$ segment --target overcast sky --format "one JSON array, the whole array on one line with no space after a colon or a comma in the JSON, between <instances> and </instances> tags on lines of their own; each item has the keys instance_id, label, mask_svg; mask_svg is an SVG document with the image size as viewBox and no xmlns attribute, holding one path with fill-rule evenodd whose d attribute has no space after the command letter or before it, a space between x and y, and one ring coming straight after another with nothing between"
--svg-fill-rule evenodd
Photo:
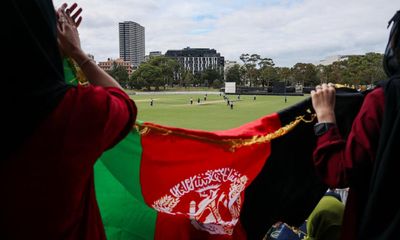
<instances>
[{"instance_id":1,"label":"overcast sky","mask_svg":"<svg viewBox=\"0 0 400 240\"><path fill-rule=\"evenodd\" d=\"M168 49L181 49L189 46L193 48L214 48L227 60L240 61L239 56L243 53L256 53L273 59L277 66L293 66L296 62L315 63L332 55L361 54L369 52L384 52L389 32L386 28L388 21L400 7L400 0L245 0L106 0L82 0L77 2L83 9L83 21L80 27L82 46L85 51L94 55L96 61L103 61L109 58L119 58L119 46L118 23L125 21L134 21L145 27L145 35L146 55L151 51L160 51L164 54ZM54 0L54 4L57 8L65 1L61 0Z\"/></svg>"}]
</instances>

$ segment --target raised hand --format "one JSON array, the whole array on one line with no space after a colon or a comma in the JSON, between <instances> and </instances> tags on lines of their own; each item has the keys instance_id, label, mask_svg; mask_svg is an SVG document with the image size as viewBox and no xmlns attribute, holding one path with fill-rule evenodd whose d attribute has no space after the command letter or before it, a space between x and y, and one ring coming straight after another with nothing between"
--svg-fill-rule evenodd
<instances>
[{"instance_id":1,"label":"raised hand","mask_svg":"<svg viewBox=\"0 0 400 240\"><path fill-rule=\"evenodd\" d=\"M66 14L70 16L73 20L75 24L76 27L80 27L79 26L82 20L82 16L80 16L81 12L82 12L82 8L79 8L74 14L74 11L77 7L78 6L77 3L73 3L72 6L71 6L65 10Z\"/></svg>"},{"instance_id":2,"label":"raised hand","mask_svg":"<svg viewBox=\"0 0 400 240\"><path fill-rule=\"evenodd\" d=\"M71 17L71 12L75 10L78 5L74 4L69 8L67 8L68 6L65 2L57 11L57 17L58 21L57 28L59 45L62 52L64 56L68 56L74 58L77 54L81 55L82 50L81 49L79 34L77 29L82 19L79 15L82 10L78 9ZM67 10L69 13L68 15Z\"/></svg>"},{"instance_id":3,"label":"raised hand","mask_svg":"<svg viewBox=\"0 0 400 240\"><path fill-rule=\"evenodd\" d=\"M79 15L82 13L82 8L78 8L77 10L78 5L77 3L73 3L69 8L65 2L57 11L57 15L61 15L61 13L62 13L70 17L72 20L75 26L75 27L79 27L79 26L82 21L82 16Z\"/></svg>"}]
</instances>

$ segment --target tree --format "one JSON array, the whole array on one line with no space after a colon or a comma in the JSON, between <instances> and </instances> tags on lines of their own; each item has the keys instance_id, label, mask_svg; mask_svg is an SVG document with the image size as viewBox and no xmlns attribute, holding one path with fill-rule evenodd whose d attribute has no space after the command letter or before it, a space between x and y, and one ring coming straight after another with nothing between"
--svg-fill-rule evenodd
<instances>
[{"instance_id":1,"label":"tree","mask_svg":"<svg viewBox=\"0 0 400 240\"><path fill-rule=\"evenodd\" d=\"M269 87L271 82L275 82L279 81L277 72L275 67L269 66L265 66L267 67L263 67L260 71L260 75L261 83L262 87L266 87L265 86Z\"/></svg>"},{"instance_id":2,"label":"tree","mask_svg":"<svg viewBox=\"0 0 400 240\"><path fill-rule=\"evenodd\" d=\"M292 84L290 85L294 85L293 80L291 69L287 67L277 67L275 68L278 76L278 80L281 81L287 81L285 82Z\"/></svg>"},{"instance_id":3,"label":"tree","mask_svg":"<svg viewBox=\"0 0 400 240\"><path fill-rule=\"evenodd\" d=\"M249 56L248 63L249 61L252 65L256 66L259 61L261 60L261 56L258 54L253 54Z\"/></svg>"},{"instance_id":4,"label":"tree","mask_svg":"<svg viewBox=\"0 0 400 240\"><path fill-rule=\"evenodd\" d=\"M383 55L378 53L366 53L364 57L362 62L363 66L363 83L368 84L373 84L381 80L386 79L386 75L382 66L383 59Z\"/></svg>"},{"instance_id":5,"label":"tree","mask_svg":"<svg viewBox=\"0 0 400 240\"><path fill-rule=\"evenodd\" d=\"M110 71L108 71L108 75L109 73L122 87L126 88L129 80L129 76L127 71L125 67L116 64L116 62L115 62L114 61Z\"/></svg>"},{"instance_id":6,"label":"tree","mask_svg":"<svg viewBox=\"0 0 400 240\"><path fill-rule=\"evenodd\" d=\"M241 73L240 66L239 64L235 64L227 70L226 75L226 81L229 82L236 82L236 86L237 84L238 86L242 84L241 77Z\"/></svg>"},{"instance_id":7,"label":"tree","mask_svg":"<svg viewBox=\"0 0 400 240\"><path fill-rule=\"evenodd\" d=\"M340 70L342 79L335 79L339 82L351 85L368 84L374 84L375 82L386 78L382 65L383 55L379 53L368 53L364 55L349 56L347 60L333 63L332 65L333 71L337 70L338 66L342 67Z\"/></svg>"},{"instance_id":8,"label":"tree","mask_svg":"<svg viewBox=\"0 0 400 240\"><path fill-rule=\"evenodd\" d=\"M292 71L292 73L295 80L296 81L300 83L304 86L308 85L309 86L313 86L319 84L317 76L317 72L316 68L313 64L301 63L297 63L293 66Z\"/></svg>"},{"instance_id":9,"label":"tree","mask_svg":"<svg viewBox=\"0 0 400 240\"><path fill-rule=\"evenodd\" d=\"M199 86L204 83L203 82L203 81L201 72L194 72L196 73L192 74L194 78L193 81L193 82L195 86Z\"/></svg>"},{"instance_id":10,"label":"tree","mask_svg":"<svg viewBox=\"0 0 400 240\"><path fill-rule=\"evenodd\" d=\"M157 57L152 57L148 62L148 64L159 67L161 72L162 80L162 82L164 86L164 88L169 85L170 86L174 85L173 84L174 78L176 74L177 69L179 69L179 65L177 61L175 59L166 57L164 56L155 56Z\"/></svg>"},{"instance_id":11,"label":"tree","mask_svg":"<svg viewBox=\"0 0 400 240\"><path fill-rule=\"evenodd\" d=\"M191 71L185 71L183 74L183 86L186 88L194 84L195 80L194 76Z\"/></svg>"},{"instance_id":12,"label":"tree","mask_svg":"<svg viewBox=\"0 0 400 240\"><path fill-rule=\"evenodd\" d=\"M250 82L250 86L255 86L259 85L259 72L257 68L256 67L261 58L260 55L256 54L252 54L249 59L248 62L249 62L246 66L248 75Z\"/></svg>"},{"instance_id":13,"label":"tree","mask_svg":"<svg viewBox=\"0 0 400 240\"><path fill-rule=\"evenodd\" d=\"M243 85L247 85L249 83L248 72L248 65L247 67L249 60L250 56L247 52L246 54L241 54L240 59L243 63L242 68L241 66L242 80Z\"/></svg>"},{"instance_id":14,"label":"tree","mask_svg":"<svg viewBox=\"0 0 400 240\"><path fill-rule=\"evenodd\" d=\"M322 84L323 83L328 83L327 78L327 67L323 65L320 64L316 66L317 74L317 78L318 78L320 83Z\"/></svg>"},{"instance_id":15,"label":"tree","mask_svg":"<svg viewBox=\"0 0 400 240\"><path fill-rule=\"evenodd\" d=\"M208 68L201 73L201 77L203 82L207 87L211 87L214 81L220 79L221 77L220 73L216 70L211 68Z\"/></svg>"},{"instance_id":16,"label":"tree","mask_svg":"<svg viewBox=\"0 0 400 240\"><path fill-rule=\"evenodd\" d=\"M214 86L212 87L218 89L222 87L222 81L221 81L217 79L217 80L214 81L212 86Z\"/></svg>"},{"instance_id":17,"label":"tree","mask_svg":"<svg viewBox=\"0 0 400 240\"><path fill-rule=\"evenodd\" d=\"M243 68L245 75L244 74L245 78L244 84L246 85L250 85L251 86L256 84L259 73L257 69L256 70L257 63L260 59L260 55L256 54L248 55L250 54L242 54L240 57L240 58L243 62L244 63Z\"/></svg>"},{"instance_id":18,"label":"tree","mask_svg":"<svg viewBox=\"0 0 400 240\"><path fill-rule=\"evenodd\" d=\"M270 83L270 82L274 82L278 80L278 77L276 69L274 67L275 65L272 59L270 58L261 58L258 64L260 68L259 75L259 79L260 77L262 87L266 87L265 86L269 87Z\"/></svg>"},{"instance_id":19,"label":"tree","mask_svg":"<svg viewBox=\"0 0 400 240\"><path fill-rule=\"evenodd\" d=\"M240 67L240 73L241 81L240 81L242 86L245 86L247 83L247 71L245 66L244 65Z\"/></svg>"},{"instance_id":20,"label":"tree","mask_svg":"<svg viewBox=\"0 0 400 240\"><path fill-rule=\"evenodd\" d=\"M130 78L128 82L128 84L130 88L134 88L138 90L140 90L144 88L145 84L144 80L142 79L140 75L140 71L136 70L137 71L134 71Z\"/></svg>"},{"instance_id":21,"label":"tree","mask_svg":"<svg viewBox=\"0 0 400 240\"><path fill-rule=\"evenodd\" d=\"M347 84L347 83L344 76L345 76L346 69L348 68L348 62L346 61L336 61L331 64L331 66L330 70L331 70L329 77L330 82L334 83Z\"/></svg>"},{"instance_id":22,"label":"tree","mask_svg":"<svg viewBox=\"0 0 400 240\"><path fill-rule=\"evenodd\" d=\"M258 64L260 68L269 67L274 67L275 65L275 64L271 58L260 58L260 60Z\"/></svg>"},{"instance_id":23,"label":"tree","mask_svg":"<svg viewBox=\"0 0 400 240\"><path fill-rule=\"evenodd\" d=\"M144 63L139 66L139 68L132 75L130 81L136 82L139 83L143 83L147 90L151 90L152 85L156 89L154 90L159 90L159 87L163 81L162 73L160 67L152 65L148 63Z\"/></svg>"},{"instance_id":24,"label":"tree","mask_svg":"<svg viewBox=\"0 0 400 240\"><path fill-rule=\"evenodd\" d=\"M361 80L361 76L362 62L362 57L360 56L350 56L346 61L347 68L343 70L343 78L345 83L348 84L353 84L357 85L360 84Z\"/></svg>"},{"instance_id":25,"label":"tree","mask_svg":"<svg viewBox=\"0 0 400 240\"><path fill-rule=\"evenodd\" d=\"M245 66L248 62L250 57L249 54L245 53L247 54L241 54L241 56L239 57Z\"/></svg>"}]
</instances>

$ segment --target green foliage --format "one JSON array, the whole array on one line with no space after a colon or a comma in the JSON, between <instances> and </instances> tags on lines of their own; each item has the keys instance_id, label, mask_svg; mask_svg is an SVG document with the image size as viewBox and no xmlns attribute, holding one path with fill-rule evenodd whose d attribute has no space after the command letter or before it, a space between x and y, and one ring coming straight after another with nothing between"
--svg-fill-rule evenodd
<instances>
[{"instance_id":1,"label":"green foliage","mask_svg":"<svg viewBox=\"0 0 400 240\"><path fill-rule=\"evenodd\" d=\"M226 81L229 82L236 82L236 86L237 84L238 86L242 84L241 79L241 74L242 74L240 69L240 65L239 64L235 64L227 70L226 75Z\"/></svg>"},{"instance_id":2,"label":"green foliage","mask_svg":"<svg viewBox=\"0 0 400 240\"><path fill-rule=\"evenodd\" d=\"M368 84L373 84L378 81L386 78L382 65L383 55L378 53L368 53L364 55L353 56L349 56L346 60L338 61L326 66L320 65L316 66L309 63L296 63L292 68L282 67L276 67L271 58L264 58L257 54L246 54L240 56L243 66L236 64L226 71L226 81L231 82L236 82L237 86L245 86L266 87L275 82L282 81L289 85L300 84L306 86L314 86L321 83L328 82L351 85ZM216 87L222 85L223 81L223 77L219 71L214 69L207 69L201 73L192 74L181 68L179 64L176 60L162 56L158 56L150 59L147 63L144 63L134 72L129 80L128 85L137 89L145 88L149 90L153 88L157 91L161 85L165 89L177 85L186 87L199 86ZM110 74L116 78L123 86L127 75L126 70L116 67Z\"/></svg>"},{"instance_id":3,"label":"green foliage","mask_svg":"<svg viewBox=\"0 0 400 240\"><path fill-rule=\"evenodd\" d=\"M209 87L212 86L214 81L222 78L220 73L216 70L211 68L209 68L207 69L201 73L201 78L204 85Z\"/></svg>"},{"instance_id":4,"label":"green foliage","mask_svg":"<svg viewBox=\"0 0 400 240\"><path fill-rule=\"evenodd\" d=\"M133 89L133 88L138 90L142 90L145 86L145 82L142 77L141 79L140 73L139 71L135 71L132 75L130 79L129 80L128 84L131 89Z\"/></svg>"},{"instance_id":5,"label":"green foliage","mask_svg":"<svg viewBox=\"0 0 400 240\"><path fill-rule=\"evenodd\" d=\"M182 76L183 82L183 86L186 87L193 86L191 85L195 84L195 78L193 74L191 73L193 72L187 71L185 70L183 74L183 78Z\"/></svg>"},{"instance_id":6,"label":"green foliage","mask_svg":"<svg viewBox=\"0 0 400 240\"><path fill-rule=\"evenodd\" d=\"M278 80L280 81L284 81L293 85L294 85L293 80L294 78L292 76L291 69L287 67L275 67L275 68L277 72Z\"/></svg>"},{"instance_id":7,"label":"green foliage","mask_svg":"<svg viewBox=\"0 0 400 240\"><path fill-rule=\"evenodd\" d=\"M276 69L274 67L275 64L271 58L260 58L260 60L258 63L259 67L260 65L259 74L259 81L255 82L258 84L256 85L262 85L262 87L269 86L271 81L272 82L278 81L278 77Z\"/></svg>"},{"instance_id":8,"label":"green foliage","mask_svg":"<svg viewBox=\"0 0 400 240\"><path fill-rule=\"evenodd\" d=\"M164 90L168 86L172 86L174 82L174 78L176 75L179 68L179 64L173 59L162 56L158 56L152 58L147 62L140 65L138 69L134 72L129 80L129 86L133 86L137 89L142 89L144 86L147 90L151 90L152 86L155 90L159 90L160 86L164 86Z\"/></svg>"},{"instance_id":9,"label":"green foliage","mask_svg":"<svg viewBox=\"0 0 400 240\"><path fill-rule=\"evenodd\" d=\"M262 68L270 67L274 67L275 65L275 64L271 58L263 58L261 59L260 57L260 62L259 60L258 64L262 70Z\"/></svg>"},{"instance_id":10,"label":"green foliage","mask_svg":"<svg viewBox=\"0 0 400 240\"><path fill-rule=\"evenodd\" d=\"M136 81L138 86L139 85L144 85L144 86L147 90L151 90L152 85L157 90L159 89L160 83L161 85L163 79L162 75L162 71L160 67L152 65L148 63L144 63L140 65L140 66L132 75L130 81L134 82Z\"/></svg>"},{"instance_id":11,"label":"green foliage","mask_svg":"<svg viewBox=\"0 0 400 240\"><path fill-rule=\"evenodd\" d=\"M346 60L342 61L338 61L331 64L327 66L318 66L320 73L320 78L321 82L329 82L352 85L367 84L373 84L378 81L386 78L382 65L383 55L378 53L368 53L364 55L349 56Z\"/></svg>"},{"instance_id":12,"label":"green foliage","mask_svg":"<svg viewBox=\"0 0 400 240\"><path fill-rule=\"evenodd\" d=\"M257 68L256 67L261 58L260 55L256 54L248 55L250 54L242 54L240 57L244 64L243 66L244 80L244 85L254 86L258 85L258 80L259 72Z\"/></svg>"},{"instance_id":13,"label":"green foliage","mask_svg":"<svg viewBox=\"0 0 400 240\"><path fill-rule=\"evenodd\" d=\"M212 86L214 88L218 89L222 87L223 85L222 81L221 81L217 79L218 80L213 81Z\"/></svg>"},{"instance_id":14,"label":"green foliage","mask_svg":"<svg viewBox=\"0 0 400 240\"><path fill-rule=\"evenodd\" d=\"M118 65L114 62L112 67L110 71L108 71L108 72L121 86L126 87L129 79L129 76L127 71L125 67Z\"/></svg>"},{"instance_id":15,"label":"green foliage","mask_svg":"<svg viewBox=\"0 0 400 240\"><path fill-rule=\"evenodd\" d=\"M175 74L174 73L178 70L180 65L178 63L175 59L164 57L166 56L156 56L158 57L153 57L149 60L148 64L159 67L159 68L161 72L162 79L162 83L164 87L173 85L174 76Z\"/></svg>"},{"instance_id":16,"label":"green foliage","mask_svg":"<svg viewBox=\"0 0 400 240\"><path fill-rule=\"evenodd\" d=\"M293 66L292 70L292 74L295 81L302 84L304 86L313 86L319 83L318 79L317 78L317 72L316 68L313 64L301 63L297 63Z\"/></svg>"},{"instance_id":17,"label":"green foliage","mask_svg":"<svg viewBox=\"0 0 400 240\"><path fill-rule=\"evenodd\" d=\"M260 69L261 72L260 73L261 84L263 87L268 86L266 87L270 86L271 83L279 81L277 70L277 69L272 66L266 66Z\"/></svg>"},{"instance_id":18,"label":"green foliage","mask_svg":"<svg viewBox=\"0 0 400 240\"><path fill-rule=\"evenodd\" d=\"M237 69L233 69L231 74L228 70L227 76L227 80L233 79L238 85L257 86L270 86L272 82L283 81L290 85L300 84L307 86L314 86L318 84L330 82L335 83L352 85L367 84L373 84L386 78L382 65L383 55L379 53L367 53L364 55L359 55L349 56L347 60L338 61L326 66L320 65L316 66L309 63L296 63L292 68L282 67L276 67L271 58L263 58L257 54L246 54L241 54L240 58L243 64L239 69L240 74L237 73ZM240 81L237 80L239 75Z\"/></svg>"},{"instance_id":19,"label":"green foliage","mask_svg":"<svg viewBox=\"0 0 400 240\"><path fill-rule=\"evenodd\" d=\"M362 69L361 74L362 80L361 84L373 84L378 81L386 78L386 74L384 72L382 65L383 59L383 55L378 53L368 53L363 57L362 62Z\"/></svg>"}]
</instances>

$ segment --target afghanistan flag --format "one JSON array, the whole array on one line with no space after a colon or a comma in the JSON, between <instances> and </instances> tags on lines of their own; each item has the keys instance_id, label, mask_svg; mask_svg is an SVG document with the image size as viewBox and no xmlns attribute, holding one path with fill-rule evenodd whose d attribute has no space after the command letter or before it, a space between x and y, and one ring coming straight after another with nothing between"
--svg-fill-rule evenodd
<instances>
[{"instance_id":1,"label":"afghanistan flag","mask_svg":"<svg viewBox=\"0 0 400 240\"><path fill-rule=\"evenodd\" d=\"M269 115L234 129L210 132L169 127L146 122L137 122L128 136L113 148L103 154L95 167L96 194L108 239L261 239L274 222L283 221L293 225L300 225L309 215L324 193L326 189L315 174L312 162L312 153L316 140L312 129L316 119L311 111L311 103L308 99L292 107ZM362 94L345 94L337 99L337 120L345 136L362 100Z\"/></svg>"}]
</instances>

